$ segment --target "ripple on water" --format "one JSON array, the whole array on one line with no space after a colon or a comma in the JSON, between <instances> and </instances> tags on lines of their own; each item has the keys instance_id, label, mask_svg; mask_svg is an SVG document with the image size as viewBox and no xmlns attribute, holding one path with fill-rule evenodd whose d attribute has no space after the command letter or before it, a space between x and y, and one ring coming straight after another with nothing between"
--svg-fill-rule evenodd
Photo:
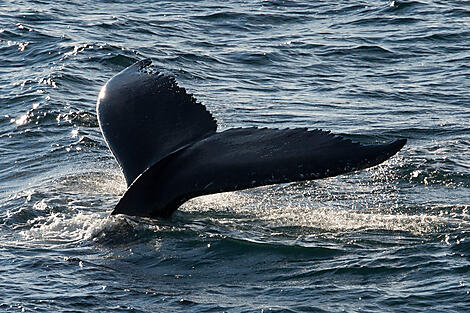
<instances>
[{"instance_id":1,"label":"ripple on water","mask_svg":"<svg viewBox=\"0 0 470 313\"><path fill-rule=\"evenodd\" d=\"M205 312L238 311L321 312L468 311L469 283L469 169L468 52L467 44L469 11L462 2L387 1L355 2L269 1L202 1L192 6L186 2L145 3L141 2L94 2L92 11L83 10L83 3L71 2L56 4L35 1L0 3L0 173L0 274L0 311L114 311L119 312L180 311ZM222 129L239 126L299 127L322 128L368 143L408 137L408 145L392 160L370 170L319 181L279 185L197 198L186 203L170 220L154 220L108 215L126 188L121 172L101 136L95 113L96 97L100 88L111 76L142 57L151 57L159 70L175 74L180 84L195 94L216 116Z\"/></svg>"}]
</instances>

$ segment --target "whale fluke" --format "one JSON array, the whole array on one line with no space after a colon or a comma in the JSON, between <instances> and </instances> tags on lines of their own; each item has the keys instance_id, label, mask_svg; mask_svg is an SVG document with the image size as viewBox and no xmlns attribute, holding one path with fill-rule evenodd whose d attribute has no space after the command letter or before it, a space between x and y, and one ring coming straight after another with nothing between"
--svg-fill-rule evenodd
<instances>
[{"instance_id":1,"label":"whale fluke","mask_svg":"<svg viewBox=\"0 0 470 313\"><path fill-rule=\"evenodd\" d=\"M120 165L126 179L127 185L131 184L136 178L148 168L157 163L166 156L215 132L217 127L216 121L203 105L197 102L193 96L186 93L185 89L178 87L173 77L168 76L157 73L153 74L142 71L152 63L148 58L130 66L109 80L101 90L98 100L97 109L99 123L106 142Z\"/></svg>"},{"instance_id":2,"label":"whale fluke","mask_svg":"<svg viewBox=\"0 0 470 313\"><path fill-rule=\"evenodd\" d=\"M112 213L148 217L168 217L182 204L190 198L213 193L238 190L272 184L325 178L377 165L397 153L406 144L406 139L399 139L387 144L364 145L321 130L296 129L244 128L235 128L217 132L217 123L205 107L178 85L172 77L159 73L153 73L146 69L152 62L148 59L137 62L110 79L103 87L98 98L97 109L100 126L106 141L124 173L128 188L114 209Z\"/></svg>"}]
</instances>

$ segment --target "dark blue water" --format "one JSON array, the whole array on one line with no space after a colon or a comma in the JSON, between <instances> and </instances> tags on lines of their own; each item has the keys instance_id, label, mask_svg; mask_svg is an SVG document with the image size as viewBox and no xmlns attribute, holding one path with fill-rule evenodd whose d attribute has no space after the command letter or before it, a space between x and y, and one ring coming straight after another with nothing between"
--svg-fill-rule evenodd
<instances>
[{"instance_id":1,"label":"dark blue water","mask_svg":"<svg viewBox=\"0 0 470 313\"><path fill-rule=\"evenodd\" d=\"M0 312L462 312L470 312L470 5L468 1L134 1L0 1ZM158 69L172 74L214 114L221 128L246 126L322 128L365 143L386 141L395 138L409 138L408 145L394 159L369 170L313 182L285 184L203 197L188 202L169 220L151 220L108 216L125 189L124 180L100 133L95 112L96 99L101 86L117 72L143 57L150 57Z\"/></svg>"}]
</instances>

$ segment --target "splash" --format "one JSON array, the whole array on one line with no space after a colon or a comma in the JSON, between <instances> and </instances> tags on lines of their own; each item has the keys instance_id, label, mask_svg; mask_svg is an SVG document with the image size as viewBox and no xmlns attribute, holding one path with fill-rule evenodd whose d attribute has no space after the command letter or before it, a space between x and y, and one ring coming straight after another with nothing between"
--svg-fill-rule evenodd
<instances>
[{"instance_id":1,"label":"splash","mask_svg":"<svg viewBox=\"0 0 470 313\"><path fill-rule=\"evenodd\" d=\"M260 209L255 212L256 216L276 226L297 226L317 229L323 232L330 232L337 233L359 231L399 231L408 232L416 235L420 234L433 233L439 231L445 224L449 222L447 218L423 213L421 214L408 214L388 212L382 209L349 210L340 208L330 207L327 205L323 207L301 206L288 205L284 207L267 207Z\"/></svg>"},{"instance_id":2,"label":"splash","mask_svg":"<svg viewBox=\"0 0 470 313\"><path fill-rule=\"evenodd\" d=\"M49 243L68 243L91 240L97 234L105 229L113 227L115 220L113 217L102 214L84 212L80 212L72 216L64 213L55 213L45 216L39 217L31 221L34 226L27 230L20 231L20 235L26 240L31 241L46 241Z\"/></svg>"},{"instance_id":3,"label":"splash","mask_svg":"<svg viewBox=\"0 0 470 313\"><path fill-rule=\"evenodd\" d=\"M280 188L270 187L265 187L244 191L218 194L196 198L181 207L183 211L191 213L208 214L217 218L222 218L227 215L234 220L256 224L261 224L271 228L295 227L320 233L339 233L359 231L391 231L406 232L417 235L422 235L436 233L451 227L460 227L463 219L447 214L441 214L441 210L434 210L430 208L410 208L400 202L393 190L379 190L374 193L369 190L372 186L361 186L358 191L358 186L351 187L345 196L343 188L333 185L339 181L330 180L329 184L330 188L323 189L321 185L317 185L314 191L301 184L294 184ZM343 197L339 199L335 189L341 189Z\"/></svg>"},{"instance_id":4,"label":"splash","mask_svg":"<svg viewBox=\"0 0 470 313\"><path fill-rule=\"evenodd\" d=\"M126 185L122 175L116 170L112 169L108 169L104 172L98 172L88 168L85 172L72 174L55 180L57 187L60 191L73 193L93 195L97 194L104 195L121 195L126 189Z\"/></svg>"}]
</instances>

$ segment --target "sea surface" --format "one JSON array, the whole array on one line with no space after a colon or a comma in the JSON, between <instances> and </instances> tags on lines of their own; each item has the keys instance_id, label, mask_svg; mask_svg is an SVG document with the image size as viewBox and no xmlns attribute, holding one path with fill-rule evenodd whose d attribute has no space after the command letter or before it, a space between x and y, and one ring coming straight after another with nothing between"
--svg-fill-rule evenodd
<instances>
[{"instance_id":1,"label":"sea surface","mask_svg":"<svg viewBox=\"0 0 470 313\"><path fill-rule=\"evenodd\" d=\"M341 1L232 1L20 1L0 0L0 312L470 312L470 1ZM221 130L239 126L320 128L363 143L385 142L397 138L408 138L408 144L394 158L372 169L322 180L277 185L198 198L186 203L170 220L155 220L109 215L126 188L124 178L101 134L96 117L96 101L100 88L107 80L133 62L147 57L152 59L155 69L172 75L214 114Z\"/></svg>"}]
</instances>

